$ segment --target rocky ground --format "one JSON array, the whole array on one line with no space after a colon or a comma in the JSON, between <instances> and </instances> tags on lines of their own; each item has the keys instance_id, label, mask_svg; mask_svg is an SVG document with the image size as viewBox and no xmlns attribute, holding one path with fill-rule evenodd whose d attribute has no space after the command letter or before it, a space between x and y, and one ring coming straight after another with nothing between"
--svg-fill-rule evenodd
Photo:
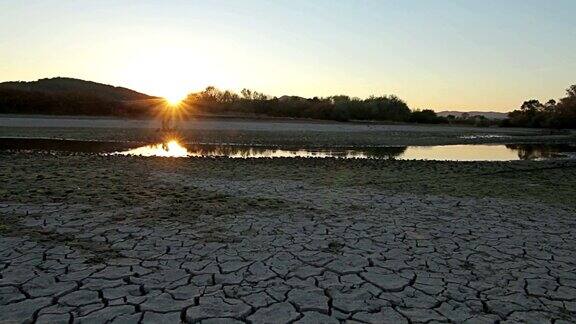
<instances>
[{"instance_id":1,"label":"rocky ground","mask_svg":"<svg viewBox=\"0 0 576 324\"><path fill-rule=\"evenodd\" d=\"M446 323L573 323L576 319L576 207L576 161L492 163L277 159L271 160L177 159L0 152L0 322L71 323L241 323Z\"/></svg>"}]
</instances>

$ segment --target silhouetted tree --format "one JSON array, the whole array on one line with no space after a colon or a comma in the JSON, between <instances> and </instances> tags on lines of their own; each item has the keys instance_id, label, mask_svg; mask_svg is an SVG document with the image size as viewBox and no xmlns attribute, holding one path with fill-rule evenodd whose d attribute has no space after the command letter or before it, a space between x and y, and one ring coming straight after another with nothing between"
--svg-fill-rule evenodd
<instances>
[{"instance_id":1,"label":"silhouetted tree","mask_svg":"<svg viewBox=\"0 0 576 324\"><path fill-rule=\"evenodd\" d=\"M370 97L364 100L343 95L334 96L325 98L315 97L310 99L294 96L271 97L250 89L243 89L238 95L228 91L221 91L214 87L207 87L204 91L188 95L186 102L197 110L206 113L236 112L241 113L250 113L281 117L291 117L335 120L339 121L358 120L376 120L409 121L411 111L405 102L395 96Z\"/></svg>"},{"instance_id":2,"label":"silhouetted tree","mask_svg":"<svg viewBox=\"0 0 576 324\"><path fill-rule=\"evenodd\" d=\"M545 105L534 99L524 102L519 109L513 111L508 114L508 119L502 123L507 126L535 127L556 128L576 128L576 85L573 85L566 90L566 97L562 98L557 101L553 99L548 100Z\"/></svg>"},{"instance_id":3,"label":"silhouetted tree","mask_svg":"<svg viewBox=\"0 0 576 324\"><path fill-rule=\"evenodd\" d=\"M411 113L409 121L411 122L420 123L429 123L433 124L442 123L447 121L447 119L440 117L432 110L428 109L423 109L425 110L416 110Z\"/></svg>"}]
</instances>

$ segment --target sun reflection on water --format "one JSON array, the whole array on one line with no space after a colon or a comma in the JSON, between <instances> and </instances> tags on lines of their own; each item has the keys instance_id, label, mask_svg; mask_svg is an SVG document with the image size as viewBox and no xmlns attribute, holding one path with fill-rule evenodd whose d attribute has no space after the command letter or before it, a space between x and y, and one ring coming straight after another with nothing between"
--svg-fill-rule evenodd
<instances>
[{"instance_id":1,"label":"sun reflection on water","mask_svg":"<svg viewBox=\"0 0 576 324\"><path fill-rule=\"evenodd\" d=\"M123 155L152 156L165 157L185 157L192 156L189 151L176 140L171 140L164 143L150 145L144 146L121 152L117 152L116 154Z\"/></svg>"}]
</instances>

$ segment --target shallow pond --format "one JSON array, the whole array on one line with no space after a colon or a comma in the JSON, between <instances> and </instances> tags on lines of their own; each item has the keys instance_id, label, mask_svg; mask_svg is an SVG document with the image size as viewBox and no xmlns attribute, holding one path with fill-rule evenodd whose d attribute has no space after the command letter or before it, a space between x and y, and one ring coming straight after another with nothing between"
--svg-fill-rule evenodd
<instances>
[{"instance_id":1,"label":"shallow pond","mask_svg":"<svg viewBox=\"0 0 576 324\"><path fill-rule=\"evenodd\" d=\"M427 146L375 147L323 148L290 148L225 144L226 145L206 144L183 144L174 139L161 143L148 144L135 142L113 142L18 138L0 138L0 150L37 151L60 151L94 153L112 155L157 156L164 157L213 157L217 156L235 158L335 158L358 159L436 160L461 161L492 161L535 160L557 158L576 158L576 145L566 144L478 144Z\"/></svg>"}]
</instances>

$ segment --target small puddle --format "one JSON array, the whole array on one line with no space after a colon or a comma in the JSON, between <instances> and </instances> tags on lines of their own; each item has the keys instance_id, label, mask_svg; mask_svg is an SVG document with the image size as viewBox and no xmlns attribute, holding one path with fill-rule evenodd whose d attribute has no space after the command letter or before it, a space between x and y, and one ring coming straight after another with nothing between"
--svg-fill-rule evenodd
<instances>
[{"instance_id":1,"label":"small puddle","mask_svg":"<svg viewBox=\"0 0 576 324\"><path fill-rule=\"evenodd\" d=\"M512 136L505 135L489 134L480 134L478 135L473 135L461 136L458 138L465 139L486 139L505 138L511 138Z\"/></svg>"},{"instance_id":2,"label":"small puddle","mask_svg":"<svg viewBox=\"0 0 576 324\"><path fill-rule=\"evenodd\" d=\"M37 151L60 151L93 153L109 155L144 156L173 157L218 157L241 158L325 158L423 160L466 161L501 161L524 160L537 160L559 158L576 158L576 145L566 144L477 144L425 146L328 148L293 149L261 146L200 144L182 144L175 140L159 143L145 145L141 143L129 142L109 142L48 139L0 138L0 150Z\"/></svg>"}]
</instances>

